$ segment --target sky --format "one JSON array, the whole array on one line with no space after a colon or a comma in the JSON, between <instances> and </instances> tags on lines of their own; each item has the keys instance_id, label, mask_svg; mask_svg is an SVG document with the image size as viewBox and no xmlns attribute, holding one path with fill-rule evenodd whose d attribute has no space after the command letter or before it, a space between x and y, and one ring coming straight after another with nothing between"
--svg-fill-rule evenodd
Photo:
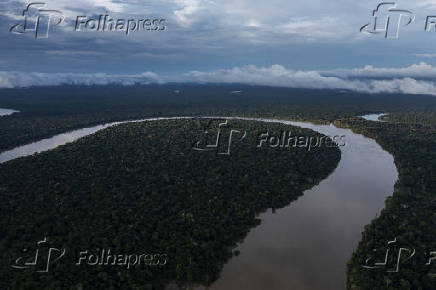
<instances>
[{"instance_id":1,"label":"sky","mask_svg":"<svg viewBox=\"0 0 436 290\"><path fill-rule=\"evenodd\" d=\"M26 13L30 22L32 16L44 14L44 10L55 10L62 13L63 22L56 25L60 13L51 12L50 27L47 38L35 38L35 32L13 33L9 30L15 25L24 23L23 10L33 1L15 0L0 0L0 87L16 87L42 84L53 85L65 83L102 84L117 82L124 84L174 81L231 83L236 82L290 87L335 88L356 90L366 92L396 92L436 94L436 87L432 80L436 75L436 26L425 31L427 16L436 15L436 0L395 1L397 9L413 12L413 22L406 26L409 15L403 15L399 22L400 28L398 38L385 38L383 34L362 33L359 28L373 21L372 12L382 2L378 1L324 0L271 0L267 1L251 0L93 0L37 0L46 6ZM136 24L139 20L150 19L164 20L157 30L148 30L131 31L127 36L125 28L121 27L118 31L93 31L85 28L85 21L107 14L109 18L131 20ZM77 16L81 18L80 31L75 31ZM379 19L386 19L385 11L380 11ZM45 27L42 19L39 27Z\"/></svg>"}]
</instances>

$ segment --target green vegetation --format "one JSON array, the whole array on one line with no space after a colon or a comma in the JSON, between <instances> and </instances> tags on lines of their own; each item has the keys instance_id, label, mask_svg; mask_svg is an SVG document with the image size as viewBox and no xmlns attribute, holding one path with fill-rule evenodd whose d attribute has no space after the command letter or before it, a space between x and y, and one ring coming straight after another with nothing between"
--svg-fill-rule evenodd
<instances>
[{"instance_id":1,"label":"green vegetation","mask_svg":"<svg viewBox=\"0 0 436 290\"><path fill-rule=\"evenodd\" d=\"M389 112L396 118L435 124L436 108L436 98L431 96L387 95L370 95L351 92L341 92L334 90L317 90L278 88L238 85L174 85L127 86L88 86L36 87L29 89L0 89L0 108L20 109L21 113L0 118L0 152L22 145L74 129L91 126L107 122L161 116L239 116L270 117L323 123L367 113ZM416 112L414 119L408 118L411 109ZM229 94L235 90L242 90L242 94L236 95ZM174 93L178 89L181 93Z\"/></svg>"},{"instance_id":2,"label":"green vegetation","mask_svg":"<svg viewBox=\"0 0 436 290\"><path fill-rule=\"evenodd\" d=\"M430 252L436 250L436 130L422 125L366 122L361 119L338 120L335 125L350 128L354 131L374 139L385 149L394 155L396 165L399 171L399 179L395 186L394 195L386 201L386 207L379 216L369 225L365 227L362 239L348 266L348 289L436 289L436 260L430 265L426 265L431 257ZM367 258L374 257L371 261L370 266L377 262L382 262L388 248L387 242L397 238L397 243L391 246L387 267L382 267L378 269L363 269ZM411 252L403 252L398 273L390 273L386 271L396 271L398 252L400 247L416 251L415 255L407 261Z\"/></svg>"},{"instance_id":3,"label":"green vegetation","mask_svg":"<svg viewBox=\"0 0 436 290\"><path fill-rule=\"evenodd\" d=\"M278 137L283 130L291 130L297 136L322 136L310 130L277 124L243 121L229 121L233 129L248 131L245 142L232 142L231 155L217 155L216 151L195 151L192 146L203 137L209 121L194 119L136 123L112 127L52 151L8 162L0 166L0 222L0 256L1 260L0 289L75 289L82 287L86 289L104 288L111 289L161 289L173 281L181 285L198 284L208 285L217 279L224 264L232 255L232 248L245 237L250 228L260 223L257 214L269 208L282 208L330 174L339 163L340 153L338 147L298 148L284 148L257 147L260 134L267 131ZM76 266L81 251L97 252L101 249L111 249L114 253L127 254L154 253L167 255L166 266L133 267L128 270L122 266ZM35 250L36 242L48 236L51 246L67 249L66 257L53 265L49 273L37 273L31 269L17 271L10 268L11 261L23 255L21 249Z\"/></svg>"},{"instance_id":4,"label":"green vegetation","mask_svg":"<svg viewBox=\"0 0 436 290\"><path fill-rule=\"evenodd\" d=\"M79 250L89 244L122 249L134 237L145 246L138 251L168 252L170 264L165 268L138 270L142 277L131 270L117 274L119 269L107 269L100 273L95 269L75 269L58 286L52 276L32 276L28 273L16 279L5 273L0 280L29 286L32 278L54 287L77 285L79 280L89 281L89 285L105 280L105 275L117 276L115 288L128 279L132 288L152 280L156 288L174 280L207 284L216 279L223 264L231 255L231 248L256 222L255 213L272 206L279 207L288 203L331 171L337 161L338 150L313 154L286 154L271 150L257 152L254 145L239 151L236 144L230 158L187 150L198 137L197 129L204 125L202 121L169 121L150 124L132 124L109 129L75 143L38 156L16 160L0 166L1 218L16 224L33 223L56 242ZM312 90L230 85L172 85L161 86L45 87L28 89L0 90L0 107L21 110L18 114L0 117L0 152L8 149L73 129L114 121L161 116L232 116L265 117L325 123L336 120L336 124L373 138L393 155L400 175L392 198L387 199L385 210L365 229L360 243L348 265L348 289L436 289L435 267L426 266L429 251L436 251L436 98L432 96L406 95L371 95L331 90ZM398 246L415 249L417 254L409 261L402 261L399 273L386 273L390 269L368 270L361 267L377 248L376 260L382 260L387 242L396 238ZM0 249L21 248L37 242L43 236L32 227L0 227ZM388 111L387 123L368 122L354 116ZM280 129L280 125L272 125L237 122L240 127L254 126L258 129ZM301 162L310 166L315 157L322 167L301 167ZM203 206L214 199L212 210ZM229 94L235 90L243 90L241 95ZM71 271L59 266L60 273ZM189 240L190 236L198 237L201 241ZM395 263L393 254L388 265Z\"/></svg>"}]
</instances>

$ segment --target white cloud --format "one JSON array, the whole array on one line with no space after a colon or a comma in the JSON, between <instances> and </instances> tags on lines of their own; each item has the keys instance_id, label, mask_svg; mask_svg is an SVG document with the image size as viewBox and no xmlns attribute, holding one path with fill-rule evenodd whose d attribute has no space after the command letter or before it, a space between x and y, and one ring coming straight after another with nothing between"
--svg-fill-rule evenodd
<instances>
[{"instance_id":1,"label":"white cloud","mask_svg":"<svg viewBox=\"0 0 436 290\"><path fill-rule=\"evenodd\" d=\"M18 72L4 72L0 72L0 87L9 88L39 86L53 86L69 84L76 85L101 85L116 84L127 85L142 84L159 83L160 81L159 76L152 72L145 72L141 74L133 75L111 75L103 73L88 74L82 73L46 73L32 72L28 73Z\"/></svg>"},{"instance_id":2,"label":"white cloud","mask_svg":"<svg viewBox=\"0 0 436 290\"><path fill-rule=\"evenodd\" d=\"M436 8L436 4L434 0L417 0L413 1L416 2L416 6L420 7L431 8L429 9L433 8Z\"/></svg>"},{"instance_id":3,"label":"white cloud","mask_svg":"<svg viewBox=\"0 0 436 290\"><path fill-rule=\"evenodd\" d=\"M180 10L176 10L175 9L174 14L179 23L183 26L187 26L191 24L193 22L193 18L195 14L199 12L203 8L202 4L200 0L174 0L175 4L181 6Z\"/></svg>"},{"instance_id":4,"label":"white cloud","mask_svg":"<svg viewBox=\"0 0 436 290\"><path fill-rule=\"evenodd\" d=\"M436 53L414 53L416 54L411 54L416 57L429 58L436 58Z\"/></svg>"},{"instance_id":5,"label":"white cloud","mask_svg":"<svg viewBox=\"0 0 436 290\"><path fill-rule=\"evenodd\" d=\"M319 0L297 0L293 1L273 0L266 1L256 0L151 0L147 1L139 0L46 0L47 8L61 10L66 15L66 22L75 20L78 15L94 15L105 13L124 14L124 18L133 15L140 17L155 15L168 19L171 28L175 31L181 27L186 33L176 35L189 41L192 33L201 33L203 44L221 37L229 40L239 39L243 42L255 39L263 39L262 43L280 42L294 42L298 40L322 41L329 40L339 40L349 42L367 36L359 33L357 29L370 20L372 11L379 2L368 3L349 1L330 1L327 5ZM20 14L29 2L28 0L4 0L3 7L0 11L0 15L16 20L23 20ZM435 0L419 0L415 3L403 3L400 8L415 10L425 12L429 12L426 8L436 6ZM71 28L64 23L65 32L71 33ZM423 30L421 26L415 25L416 29ZM202 30L206 28L210 32L206 34ZM192 37L194 41L199 39ZM173 39L165 41L172 42Z\"/></svg>"},{"instance_id":6,"label":"white cloud","mask_svg":"<svg viewBox=\"0 0 436 290\"><path fill-rule=\"evenodd\" d=\"M0 88L14 88L14 87L7 79L2 77L1 75L0 78Z\"/></svg>"},{"instance_id":7,"label":"white cloud","mask_svg":"<svg viewBox=\"0 0 436 290\"><path fill-rule=\"evenodd\" d=\"M335 70L323 72L324 75L333 76L337 76L345 78L356 77L381 78L403 78L407 77L420 78L436 78L436 67L433 66L424 62L419 63L411 65L407 67L399 68L377 68L373 66L369 65L362 67L364 68L351 69L339 70Z\"/></svg>"},{"instance_id":8,"label":"white cloud","mask_svg":"<svg viewBox=\"0 0 436 290\"><path fill-rule=\"evenodd\" d=\"M340 39L351 39L360 23L354 24L354 19L341 11L341 6L336 3L331 3L327 6L320 6L317 0L298 0L287 3L282 0L271 0L267 2L259 0L153 0L149 1L135 0L128 1L112 0L46 0L47 7L61 11L66 15L66 22L75 20L78 15L95 15L103 13L108 13L130 15L135 15L143 17L152 14L161 16L168 19L171 24L185 29L190 28L187 32L199 32L206 27L211 31L205 40L226 36L230 38L242 37L241 39L265 38L266 43L273 36L297 36L298 40L304 39L312 40L329 38ZM27 4L28 0L6 0L8 9L0 9L0 15L7 17L15 21L22 20L21 13ZM257 28L247 33L246 28ZM221 32L225 31L225 36Z\"/></svg>"},{"instance_id":9,"label":"white cloud","mask_svg":"<svg viewBox=\"0 0 436 290\"><path fill-rule=\"evenodd\" d=\"M229 69L223 69L210 72L193 71L176 77L163 77L151 72L145 72L141 74L127 75L110 75L102 73L88 74L66 73L43 73L33 72L29 73L19 72L0 72L0 87L7 88L38 86L46 86L67 84L86 85L97 85L118 84L125 85L159 83L171 82L190 83L241 84L294 88L323 89L335 89L348 90L369 93L389 93L422 94L436 95L436 83L426 80L419 80L413 77L430 71L436 75L436 69L429 65L423 63L404 68L375 68L371 66L367 66L362 69L346 70L338 70L327 72L290 70L280 65L273 65L269 67L259 67L251 65ZM385 79L371 79L371 77L378 77L382 75ZM351 76L356 78L350 79Z\"/></svg>"},{"instance_id":10,"label":"white cloud","mask_svg":"<svg viewBox=\"0 0 436 290\"><path fill-rule=\"evenodd\" d=\"M297 18L285 24L278 25L275 30L278 33L294 35L301 36L312 39L315 38L323 39L324 38L340 38L344 36L342 31L337 29L338 25L337 19L332 17L324 17L320 18L316 18L312 19L306 18Z\"/></svg>"},{"instance_id":11,"label":"white cloud","mask_svg":"<svg viewBox=\"0 0 436 290\"><path fill-rule=\"evenodd\" d=\"M218 70L214 72L207 72L193 71L184 75L181 79L182 81L206 83L237 83L257 85L277 86L284 87L299 87L322 88L332 88L343 87L347 85L344 80L334 77L324 77L315 71L298 71L288 70L280 65L274 65L270 67L258 67L250 65L252 66L237 67L227 70Z\"/></svg>"},{"instance_id":12,"label":"white cloud","mask_svg":"<svg viewBox=\"0 0 436 290\"><path fill-rule=\"evenodd\" d=\"M417 80L405 75L425 75L430 71L436 75L436 69L426 64L420 64L404 68L397 69L375 68L368 65L362 69L333 71L327 73L331 75L325 75L326 72L310 71L302 71L288 70L281 65L275 65L268 67L244 66L226 70L219 70L212 72L204 72L194 71L185 75L179 80L191 82L210 83L235 83L295 88L326 89L343 89L368 93L390 93L423 94L436 95L436 87L433 82ZM350 76L359 77L378 77L391 78L387 80L361 79L349 79Z\"/></svg>"},{"instance_id":13,"label":"white cloud","mask_svg":"<svg viewBox=\"0 0 436 290\"><path fill-rule=\"evenodd\" d=\"M106 53L102 52L95 51L81 50L49 50L45 51L46 54L58 56L76 56L91 55L96 56L103 55Z\"/></svg>"},{"instance_id":14,"label":"white cloud","mask_svg":"<svg viewBox=\"0 0 436 290\"><path fill-rule=\"evenodd\" d=\"M404 78L402 79L398 79L377 81L372 81L371 84L373 92L397 93L414 94L423 94L436 95L436 87L434 83L426 81L418 81L412 78Z\"/></svg>"}]
</instances>

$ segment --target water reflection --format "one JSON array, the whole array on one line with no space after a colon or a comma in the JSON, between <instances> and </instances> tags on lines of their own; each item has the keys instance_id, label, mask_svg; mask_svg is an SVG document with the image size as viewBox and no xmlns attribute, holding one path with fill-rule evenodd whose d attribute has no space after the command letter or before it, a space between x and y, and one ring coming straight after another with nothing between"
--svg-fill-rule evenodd
<instances>
[{"instance_id":1,"label":"water reflection","mask_svg":"<svg viewBox=\"0 0 436 290\"><path fill-rule=\"evenodd\" d=\"M275 214L269 211L261 215L262 224L251 230L245 240L238 248L241 252L240 256L234 258L223 268L222 277L210 289L220 290L247 289L253 290L296 289L300 290L311 289L335 290L345 289L346 275L346 264L361 237L364 226L369 223L384 206L384 199L391 194L398 175L391 155L385 151L373 140L354 133L350 130L337 128L333 126L266 119L244 118L229 118L289 124L311 129L330 136L346 136L346 146L342 147L342 158L336 170L316 187L305 192L303 196L283 209L277 210ZM59 135L0 154L0 163L20 157L52 149L108 127L127 122L116 122ZM154 118L129 122L138 122L181 118Z\"/></svg>"},{"instance_id":2,"label":"water reflection","mask_svg":"<svg viewBox=\"0 0 436 290\"><path fill-rule=\"evenodd\" d=\"M241 252L240 256L233 258L225 267L220 278L210 289L250 289L254 290L261 289L329 289L336 290L346 288L346 264L361 237L364 226L369 223L384 206L384 199L391 194L398 175L391 155L383 150L375 141L353 133L349 130L337 128L333 126L319 126L305 123L287 122L286 123L315 130L327 135L345 135L347 144L342 150L342 158L335 172L313 189L306 191L304 195L284 209L278 210L274 214L270 211L260 216L263 224L251 230L245 240L238 248Z\"/></svg>"},{"instance_id":3,"label":"water reflection","mask_svg":"<svg viewBox=\"0 0 436 290\"><path fill-rule=\"evenodd\" d=\"M360 117L362 118L369 121L372 121L385 122L385 121L378 119L381 117L388 115L387 113L383 113L381 114L370 114L362 116Z\"/></svg>"},{"instance_id":4,"label":"water reflection","mask_svg":"<svg viewBox=\"0 0 436 290\"><path fill-rule=\"evenodd\" d=\"M107 128L113 126L126 123L133 123L147 121L154 121L162 119L177 119L175 118L151 118L149 119L145 119L130 121L107 123L109 124L100 125L88 128L85 128L61 134L29 144L21 146L11 150L0 153L0 164L17 158L22 157L29 156L38 153L54 149L62 145L73 142L81 138L95 133L99 131Z\"/></svg>"},{"instance_id":5,"label":"water reflection","mask_svg":"<svg viewBox=\"0 0 436 290\"><path fill-rule=\"evenodd\" d=\"M18 113L19 111L8 109L4 109L0 108L0 116L3 116L10 115L14 113Z\"/></svg>"}]
</instances>

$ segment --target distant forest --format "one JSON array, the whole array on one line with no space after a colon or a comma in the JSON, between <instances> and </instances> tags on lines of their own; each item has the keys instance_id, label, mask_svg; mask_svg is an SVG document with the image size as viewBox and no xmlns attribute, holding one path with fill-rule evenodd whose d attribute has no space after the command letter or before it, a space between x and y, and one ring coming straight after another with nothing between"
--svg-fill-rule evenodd
<instances>
[{"instance_id":1,"label":"distant forest","mask_svg":"<svg viewBox=\"0 0 436 290\"><path fill-rule=\"evenodd\" d=\"M323 123L372 112L389 112L392 120L402 122L422 124L435 127L436 121L436 98L432 96L410 95L377 94L371 95L347 91L294 89L238 85L173 85L125 86L84 86L36 87L24 89L0 89L0 108L20 109L21 113L0 118L0 152L34 141L78 128L114 121L161 116L197 116L201 115L270 117ZM239 93L231 93L235 91L242 91Z\"/></svg>"}]
</instances>

